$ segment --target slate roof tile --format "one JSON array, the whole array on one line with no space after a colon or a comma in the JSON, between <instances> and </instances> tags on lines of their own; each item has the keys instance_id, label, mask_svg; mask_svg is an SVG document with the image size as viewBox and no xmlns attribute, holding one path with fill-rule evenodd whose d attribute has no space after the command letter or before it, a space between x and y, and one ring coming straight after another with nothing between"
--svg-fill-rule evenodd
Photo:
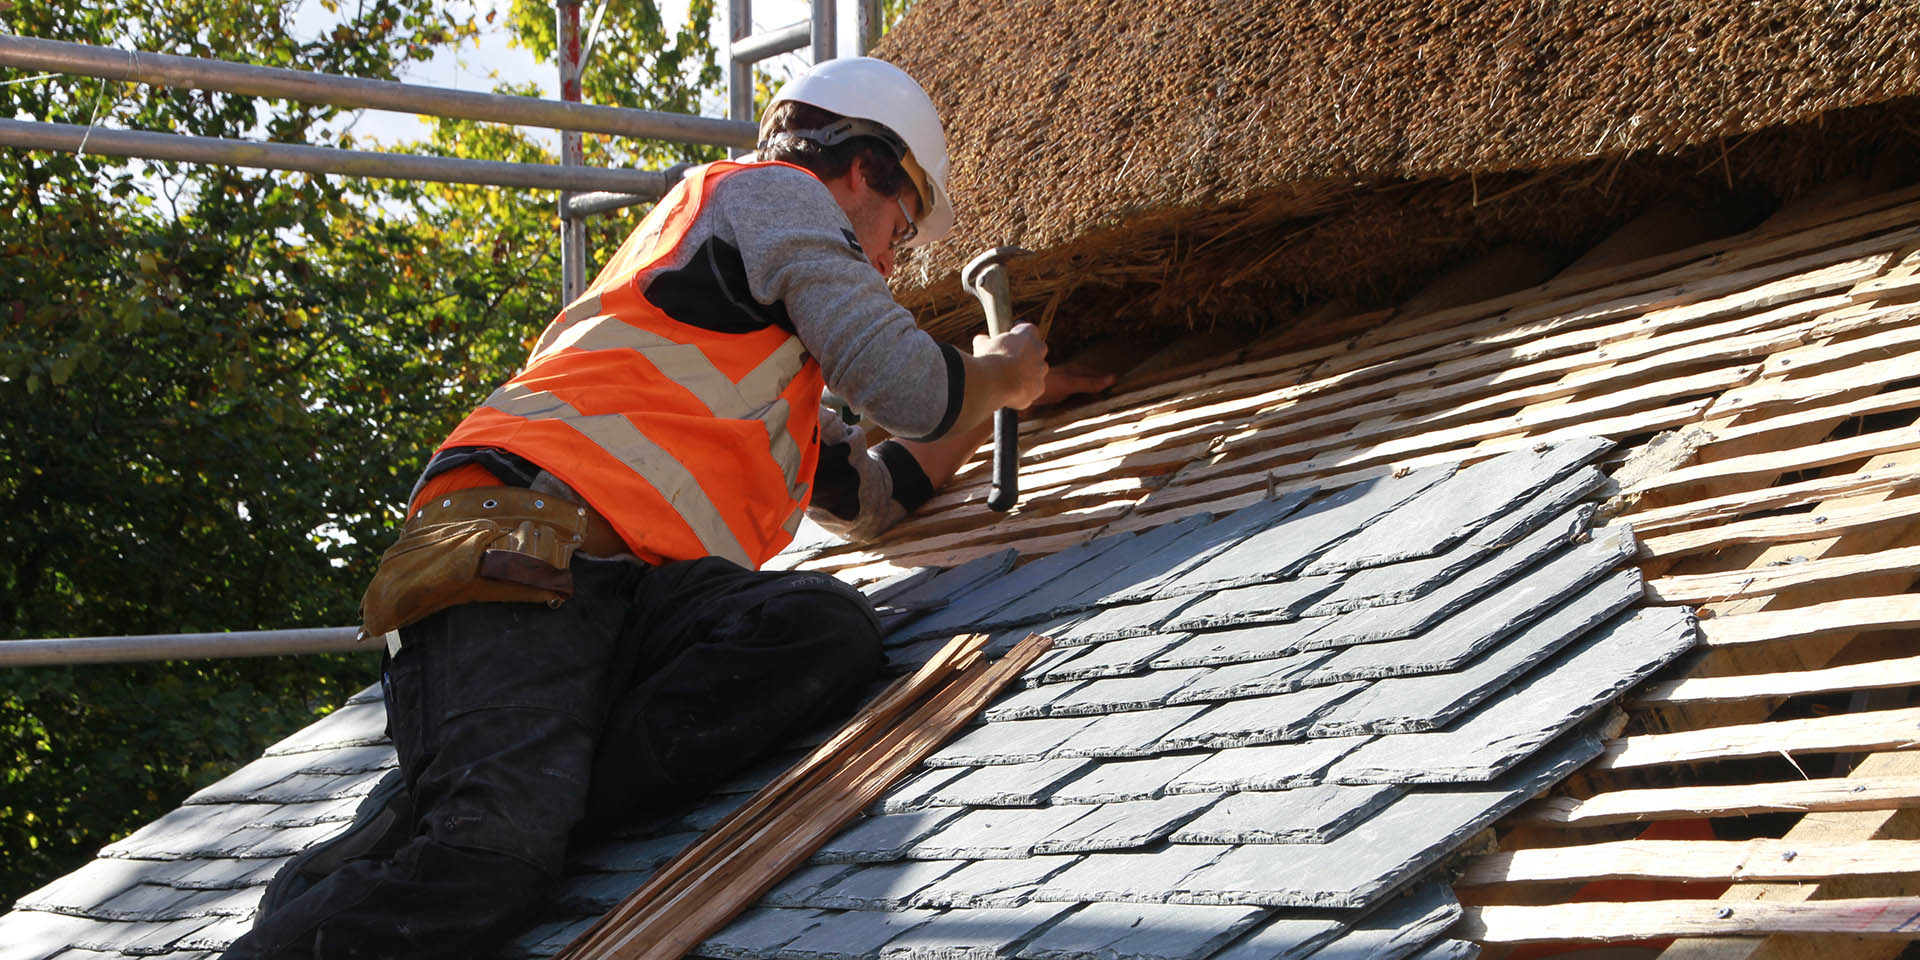
<instances>
[{"instance_id":1,"label":"slate roof tile","mask_svg":"<svg viewBox=\"0 0 1920 960\"><path fill-rule=\"evenodd\" d=\"M1592 541L1567 549L1544 564L1540 576L1528 577L1506 589L1479 597L1470 605L1414 637L1348 647L1316 669L1306 682L1331 682L1445 672L1458 669L1584 587L1612 571L1625 552L1632 550L1632 537L1623 530L1606 531ZM1616 574L1613 590L1626 590L1638 587L1638 571L1628 570Z\"/></svg>"},{"instance_id":2,"label":"slate roof tile","mask_svg":"<svg viewBox=\"0 0 1920 960\"><path fill-rule=\"evenodd\" d=\"M1159 592L1159 596L1174 596L1291 577L1325 550L1348 538L1455 472L1452 464L1419 469L1403 476L1386 476L1350 485L1311 502L1281 524L1268 525L1168 582Z\"/></svg>"},{"instance_id":3,"label":"slate roof tile","mask_svg":"<svg viewBox=\"0 0 1920 960\"><path fill-rule=\"evenodd\" d=\"M1079 621L1076 625L1057 634L1050 634L1058 646L1069 647L1125 638L1141 637L1160 632L1161 625L1194 601L1194 597L1175 597L1161 600L1145 600L1107 607Z\"/></svg>"},{"instance_id":4,"label":"slate roof tile","mask_svg":"<svg viewBox=\"0 0 1920 960\"><path fill-rule=\"evenodd\" d=\"M1339 588L1345 579L1343 573L1324 576L1263 583L1217 590L1183 608L1164 625L1168 631L1197 630L1251 623L1273 623L1295 620Z\"/></svg>"},{"instance_id":5,"label":"slate roof tile","mask_svg":"<svg viewBox=\"0 0 1920 960\"><path fill-rule=\"evenodd\" d=\"M692 831L640 838L613 838L594 843L578 845L570 851L568 862L570 868L601 872L622 871L649 871L666 862L697 839L699 835Z\"/></svg>"},{"instance_id":6,"label":"slate roof tile","mask_svg":"<svg viewBox=\"0 0 1920 960\"><path fill-rule=\"evenodd\" d=\"M990 723L1008 720L1039 718L1049 715L1055 702L1067 696L1084 684L1047 684L1018 689L1004 695L982 711L981 718Z\"/></svg>"},{"instance_id":7,"label":"slate roof tile","mask_svg":"<svg viewBox=\"0 0 1920 960\"><path fill-rule=\"evenodd\" d=\"M194 862L96 858L75 871L21 897L15 903L14 908L78 914L145 884L166 884L196 868Z\"/></svg>"},{"instance_id":8,"label":"slate roof tile","mask_svg":"<svg viewBox=\"0 0 1920 960\"><path fill-rule=\"evenodd\" d=\"M1056 603L1029 604L1026 610L1013 610L1003 615L995 616L1030 594L1044 594L1062 601L1066 597L1054 583L1074 569L1124 544L1131 538L1122 536L1099 538L1041 558L983 584L961 596L949 605L901 628L902 640L969 633L1044 619Z\"/></svg>"},{"instance_id":9,"label":"slate roof tile","mask_svg":"<svg viewBox=\"0 0 1920 960\"><path fill-rule=\"evenodd\" d=\"M1301 644L1303 649L1324 649L1412 637L1538 566L1540 562L1587 534L1590 509L1584 505L1561 516L1503 550L1498 551L1443 586L1408 603L1363 608L1337 618L1333 627L1319 631Z\"/></svg>"},{"instance_id":10,"label":"slate roof tile","mask_svg":"<svg viewBox=\"0 0 1920 960\"><path fill-rule=\"evenodd\" d=\"M882 948L903 934L937 916L939 911L910 909L901 911L850 911L830 914L783 945L757 956L785 960L878 960Z\"/></svg>"},{"instance_id":11,"label":"slate roof tile","mask_svg":"<svg viewBox=\"0 0 1920 960\"><path fill-rule=\"evenodd\" d=\"M1264 792L1252 791L1228 795L1171 836L1175 843L1241 844L1246 843L1325 843L1373 815L1405 791L1393 786L1349 786L1321 784L1294 789Z\"/></svg>"},{"instance_id":12,"label":"slate roof tile","mask_svg":"<svg viewBox=\"0 0 1920 960\"><path fill-rule=\"evenodd\" d=\"M1300 688L1305 680L1315 669L1335 656L1334 651L1320 651L1276 658L1247 661L1215 667L1169 696L1168 703L1210 702L1290 692Z\"/></svg>"},{"instance_id":13,"label":"slate roof tile","mask_svg":"<svg viewBox=\"0 0 1920 960\"><path fill-rule=\"evenodd\" d=\"M1081 758L1061 758L1014 764L1000 764L968 768L957 778L927 795L921 802L921 806L967 806L986 807L1009 806L1035 806L1045 802L1057 785L1078 778L1094 762Z\"/></svg>"},{"instance_id":14,"label":"slate roof tile","mask_svg":"<svg viewBox=\"0 0 1920 960\"><path fill-rule=\"evenodd\" d=\"M1071 902L1167 902L1169 893L1177 889L1188 876L1214 863L1234 848L1225 845L1164 844L1143 850L1085 854L1079 862L1038 886L1032 895L1036 900Z\"/></svg>"},{"instance_id":15,"label":"slate roof tile","mask_svg":"<svg viewBox=\"0 0 1920 960\"><path fill-rule=\"evenodd\" d=\"M963 767L936 767L913 773L892 788L873 805L873 811L880 813L896 813L922 809L932 806L949 805L966 805L962 803L936 803L933 799L940 789L979 768Z\"/></svg>"},{"instance_id":16,"label":"slate roof tile","mask_svg":"<svg viewBox=\"0 0 1920 960\"><path fill-rule=\"evenodd\" d=\"M928 922L901 935L882 948L881 955L886 960L992 960L1009 957L1072 907L1061 904L1029 904L1022 907L949 911L937 915Z\"/></svg>"},{"instance_id":17,"label":"slate roof tile","mask_svg":"<svg viewBox=\"0 0 1920 960\"><path fill-rule=\"evenodd\" d=\"M1654 607L1623 614L1532 671L1487 704L1442 731L1383 736L1343 759L1329 773L1329 779L1350 783L1384 782L1431 783L1487 780L1524 761L1549 742L1691 647L1695 638L1693 618L1685 608Z\"/></svg>"},{"instance_id":18,"label":"slate roof tile","mask_svg":"<svg viewBox=\"0 0 1920 960\"><path fill-rule=\"evenodd\" d=\"M825 922L832 915L821 910L754 907L692 950L694 955L722 960L758 960L772 955L774 951Z\"/></svg>"},{"instance_id":19,"label":"slate roof tile","mask_svg":"<svg viewBox=\"0 0 1920 960\"><path fill-rule=\"evenodd\" d=\"M1017 559L1017 551L1007 549L975 559L914 584L875 603L883 628L888 634L883 643L891 647L915 638L905 634L898 629L907 623L958 601L969 592L1007 572Z\"/></svg>"},{"instance_id":20,"label":"slate roof tile","mask_svg":"<svg viewBox=\"0 0 1920 960\"><path fill-rule=\"evenodd\" d=\"M810 905L813 897L822 890L852 873L870 868L862 864L834 863L803 865L787 874L759 900L762 905L780 907L805 907Z\"/></svg>"},{"instance_id":21,"label":"slate roof tile","mask_svg":"<svg viewBox=\"0 0 1920 960\"><path fill-rule=\"evenodd\" d=\"M1071 717L1002 721L972 728L926 759L925 764L933 767L1025 762L1048 758L1054 750L1099 719L1089 717Z\"/></svg>"},{"instance_id":22,"label":"slate roof tile","mask_svg":"<svg viewBox=\"0 0 1920 960\"><path fill-rule=\"evenodd\" d=\"M1000 616L1025 621L1093 607L1099 604L1107 592L1104 584L1123 570L1133 568L1171 542L1212 521L1207 515L1196 515L1183 520L1125 537L1126 549L1109 551L1054 578L1045 592L1029 594L1000 612Z\"/></svg>"},{"instance_id":23,"label":"slate roof tile","mask_svg":"<svg viewBox=\"0 0 1920 960\"><path fill-rule=\"evenodd\" d=\"M912 904L912 895L967 865L969 860L909 860L890 863L862 865L822 885L804 897L805 905L825 908L874 910L906 908Z\"/></svg>"},{"instance_id":24,"label":"slate roof tile","mask_svg":"<svg viewBox=\"0 0 1920 960\"><path fill-rule=\"evenodd\" d=\"M1091 903L1079 907L1018 951L1021 960L1202 960L1263 919L1270 911L1258 908L1184 905Z\"/></svg>"},{"instance_id":25,"label":"slate roof tile","mask_svg":"<svg viewBox=\"0 0 1920 960\"><path fill-rule=\"evenodd\" d=\"M1426 868L1481 828L1600 753L1599 739L1585 733L1564 738L1494 783L1410 790L1371 818L1324 844L1245 844L1231 848L1209 864L1165 885L1169 902L1256 904L1274 906L1363 908L1376 903L1398 885ZM1203 845L1195 849L1212 851L1220 848Z\"/></svg>"},{"instance_id":26,"label":"slate roof tile","mask_svg":"<svg viewBox=\"0 0 1920 960\"><path fill-rule=\"evenodd\" d=\"M919 859L988 859L1023 858L1035 852L1035 846L1068 829L1073 822L1091 814L1097 806L1047 806L1035 808L975 808L949 820L913 844L907 855Z\"/></svg>"},{"instance_id":27,"label":"slate roof tile","mask_svg":"<svg viewBox=\"0 0 1920 960\"><path fill-rule=\"evenodd\" d=\"M1133 760L1114 760L1091 763L1078 775L1051 791L1050 801L1057 804L1105 803L1152 799L1166 795L1168 784L1203 761L1206 755L1198 753L1183 753Z\"/></svg>"},{"instance_id":28,"label":"slate roof tile","mask_svg":"<svg viewBox=\"0 0 1920 960\"><path fill-rule=\"evenodd\" d=\"M1181 642L1186 634L1151 634L1139 637L1106 641L1089 646L1056 649L1051 652L1062 655L1059 660L1037 664L1029 674L1037 683L1052 684L1078 680L1134 675L1145 671L1158 655Z\"/></svg>"},{"instance_id":29,"label":"slate roof tile","mask_svg":"<svg viewBox=\"0 0 1920 960\"><path fill-rule=\"evenodd\" d=\"M1091 724L1070 737L1052 752L1054 757L1090 757L1101 758L1142 757L1174 748L1161 746L1162 740L1207 710L1206 706L1192 705L1110 714L1099 717Z\"/></svg>"},{"instance_id":30,"label":"slate roof tile","mask_svg":"<svg viewBox=\"0 0 1920 960\"><path fill-rule=\"evenodd\" d=\"M1391 899L1351 928L1312 954L1314 960L1397 960L1420 953L1464 915L1463 909L1445 882L1435 880L1416 884L1413 889Z\"/></svg>"},{"instance_id":31,"label":"slate roof tile","mask_svg":"<svg viewBox=\"0 0 1920 960\"><path fill-rule=\"evenodd\" d=\"M1363 568L1430 556L1463 541L1492 519L1503 516L1612 447L1612 441L1586 437L1502 454L1461 470L1444 481L1429 487L1398 510L1391 527L1372 526L1330 550L1302 572L1311 575Z\"/></svg>"},{"instance_id":32,"label":"slate roof tile","mask_svg":"<svg viewBox=\"0 0 1920 960\"><path fill-rule=\"evenodd\" d=\"M1248 790L1281 790L1318 783L1329 766L1374 738L1363 736L1317 739L1278 744L1224 749L1201 754L1201 762L1167 782L1168 793L1205 793Z\"/></svg>"},{"instance_id":33,"label":"slate roof tile","mask_svg":"<svg viewBox=\"0 0 1920 960\"><path fill-rule=\"evenodd\" d=\"M965 809L946 808L895 814L885 814L858 820L835 836L812 855L811 862L825 864L875 862L901 859L913 845L938 829L945 823L966 815Z\"/></svg>"},{"instance_id":34,"label":"slate roof tile","mask_svg":"<svg viewBox=\"0 0 1920 960\"><path fill-rule=\"evenodd\" d=\"M1215 955L1213 960L1298 960L1307 956L1348 929L1354 918L1350 911L1322 911L1287 910L1274 912L1249 934Z\"/></svg>"},{"instance_id":35,"label":"slate roof tile","mask_svg":"<svg viewBox=\"0 0 1920 960\"><path fill-rule=\"evenodd\" d=\"M1187 531L1150 553L1144 553L1106 579L1087 588L1075 599L1090 604L1128 603L1151 599L1169 584L1255 533L1272 527L1307 503L1317 491L1307 488L1284 493L1280 496L1242 508Z\"/></svg>"},{"instance_id":36,"label":"slate roof tile","mask_svg":"<svg viewBox=\"0 0 1920 960\"><path fill-rule=\"evenodd\" d=\"M1590 585L1458 671L1379 680L1325 714L1309 733L1316 736L1426 731L1439 728L1503 688L1550 655L1638 600L1643 595L1639 571L1629 567Z\"/></svg>"},{"instance_id":37,"label":"slate roof tile","mask_svg":"<svg viewBox=\"0 0 1920 960\"><path fill-rule=\"evenodd\" d=\"M320 720L298 731L267 749L263 754L269 758L307 752L385 744L385 708L379 700L351 701Z\"/></svg>"},{"instance_id":38,"label":"slate roof tile","mask_svg":"<svg viewBox=\"0 0 1920 960\"><path fill-rule=\"evenodd\" d=\"M1049 715L1056 716L1097 715L1128 711L1146 710L1176 702L1175 697L1187 686L1208 676L1211 671L1196 668L1184 670L1160 670L1139 676L1093 680L1061 692L1046 708Z\"/></svg>"},{"instance_id":39,"label":"slate roof tile","mask_svg":"<svg viewBox=\"0 0 1920 960\"><path fill-rule=\"evenodd\" d=\"M1408 960L1472 960L1481 954L1480 946L1469 941L1453 939L1442 939L1431 943L1410 956Z\"/></svg>"},{"instance_id":40,"label":"slate roof tile","mask_svg":"<svg viewBox=\"0 0 1920 960\"><path fill-rule=\"evenodd\" d=\"M1247 746L1301 739L1321 714L1361 689L1365 685L1354 682L1306 688L1287 693L1234 700L1205 708L1194 707L1199 716L1164 736L1159 742L1159 749L1170 750L1197 747L1213 749Z\"/></svg>"},{"instance_id":41,"label":"slate roof tile","mask_svg":"<svg viewBox=\"0 0 1920 960\"><path fill-rule=\"evenodd\" d=\"M1016 860L983 860L974 862L917 892L914 898L918 905L968 908L1018 906L1027 902L1038 885L1070 868L1082 859L1079 855L1040 855Z\"/></svg>"},{"instance_id":42,"label":"slate roof tile","mask_svg":"<svg viewBox=\"0 0 1920 960\"><path fill-rule=\"evenodd\" d=\"M1334 618L1316 618L1291 622L1211 630L1187 635L1179 644L1168 649L1151 662L1155 670L1191 666L1214 666L1279 658L1300 652L1306 640L1314 633L1333 624Z\"/></svg>"},{"instance_id":43,"label":"slate roof tile","mask_svg":"<svg viewBox=\"0 0 1920 960\"><path fill-rule=\"evenodd\" d=\"M1187 795L1162 798L1116 802L1094 805L1061 805L1051 809L1088 811L1086 815L1052 831L1032 847L1033 854L1077 853L1138 848L1166 837L1220 800L1217 795Z\"/></svg>"}]
</instances>

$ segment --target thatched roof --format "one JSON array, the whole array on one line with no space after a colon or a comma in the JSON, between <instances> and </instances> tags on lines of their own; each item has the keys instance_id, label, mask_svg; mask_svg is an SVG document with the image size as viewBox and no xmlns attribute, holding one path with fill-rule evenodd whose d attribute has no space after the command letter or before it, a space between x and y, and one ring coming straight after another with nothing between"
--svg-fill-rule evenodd
<instances>
[{"instance_id":1,"label":"thatched roof","mask_svg":"<svg viewBox=\"0 0 1920 960\"><path fill-rule=\"evenodd\" d=\"M1809 145L1878 146L1913 135L1920 76L1920 5L1898 3L1758 4L1737 0L1580 0L1552 3L1332 3L1268 0L1174 0L1089 2L917 0L877 52L913 72L941 107L949 127L960 224L950 238L911 259L895 285L943 335L977 326L977 310L962 300L954 273L977 249L1008 242L1046 252L1015 272L1016 295L1083 318L1094 306L1103 317L1158 323L1212 309L1363 293L1473 248L1507 240L1577 244L1685 180L1711 188L1780 187L1833 173L1834 156ZM1752 132L1812 121L1825 126L1749 138ZM1877 112L1852 118L1835 112L1891 101Z\"/></svg>"}]
</instances>

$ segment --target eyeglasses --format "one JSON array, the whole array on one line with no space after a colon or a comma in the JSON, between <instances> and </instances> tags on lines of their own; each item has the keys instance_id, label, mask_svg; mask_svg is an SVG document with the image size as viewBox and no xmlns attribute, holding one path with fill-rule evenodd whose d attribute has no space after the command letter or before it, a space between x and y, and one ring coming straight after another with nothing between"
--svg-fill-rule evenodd
<instances>
[{"instance_id":1,"label":"eyeglasses","mask_svg":"<svg viewBox=\"0 0 1920 960\"><path fill-rule=\"evenodd\" d=\"M890 246L897 249L912 241L917 235L917 224L913 215L906 205L902 196L896 195L896 202L906 220L906 226L902 229L896 231L891 241Z\"/></svg>"}]
</instances>

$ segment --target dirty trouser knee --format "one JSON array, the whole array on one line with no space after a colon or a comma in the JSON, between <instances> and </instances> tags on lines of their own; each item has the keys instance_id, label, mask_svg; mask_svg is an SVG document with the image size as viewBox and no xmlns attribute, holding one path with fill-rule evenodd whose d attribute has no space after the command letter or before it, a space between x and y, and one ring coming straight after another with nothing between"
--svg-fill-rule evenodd
<instances>
[{"instance_id":1,"label":"dirty trouser knee","mask_svg":"<svg viewBox=\"0 0 1920 960\"><path fill-rule=\"evenodd\" d=\"M568 833L584 813L592 761L626 617L626 585L637 571L628 564L575 560L576 597L556 610L537 604L480 604L451 608L403 631L403 646L387 667L389 726L417 815L409 843L390 859L351 861L234 944L229 957L393 957L421 958L485 956L526 925L560 870Z\"/></svg>"},{"instance_id":2,"label":"dirty trouser knee","mask_svg":"<svg viewBox=\"0 0 1920 960\"><path fill-rule=\"evenodd\" d=\"M875 674L881 659L878 621L865 597L838 580L821 574L751 571L715 557L661 566L646 572L637 584L628 640L637 652L630 688L613 699L596 761L588 824L603 829L640 806L702 793L767 750L847 704Z\"/></svg>"}]
</instances>

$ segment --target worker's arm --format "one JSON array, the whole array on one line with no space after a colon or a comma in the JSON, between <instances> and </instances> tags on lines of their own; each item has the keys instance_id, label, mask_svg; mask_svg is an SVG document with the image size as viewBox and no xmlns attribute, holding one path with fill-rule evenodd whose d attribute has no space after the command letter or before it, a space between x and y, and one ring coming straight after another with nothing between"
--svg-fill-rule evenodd
<instances>
[{"instance_id":1,"label":"worker's arm","mask_svg":"<svg viewBox=\"0 0 1920 960\"><path fill-rule=\"evenodd\" d=\"M969 382L968 401L957 420L965 424L970 411L979 416L979 420L964 428L958 425L945 436L933 441L898 441L915 459L934 488L940 488L977 452L992 430L991 412L1005 405L1020 410L1056 402L1078 394L1098 392L1110 386L1115 378L1109 374L1089 374L1068 368L1042 365L1040 391L1022 401L1019 397L1033 386L1025 381L1018 385L1019 393L1009 402L986 406L984 412L967 409L973 400L973 383ZM985 366L1002 362L999 351L1025 349L1019 338L1033 332L1032 325L1020 324L1002 338L975 336L973 360ZM1016 375L1020 369L1014 360Z\"/></svg>"}]
</instances>

